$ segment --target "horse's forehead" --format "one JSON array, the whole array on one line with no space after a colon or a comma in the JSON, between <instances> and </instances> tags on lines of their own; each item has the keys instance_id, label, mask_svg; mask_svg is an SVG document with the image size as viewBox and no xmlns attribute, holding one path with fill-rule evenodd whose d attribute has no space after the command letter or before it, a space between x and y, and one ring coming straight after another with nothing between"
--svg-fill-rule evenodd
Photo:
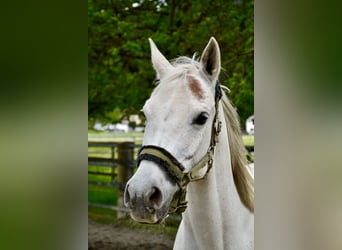
<instances>
[{"instance_id":1,"label":"horse's forehead","mask_svg":"<svg viewBox=\"0 0 342 250\"><path fill-rule=\"evenodd\" d=\"M148 102L148 106L152 109L157 111L158 110L163 110L164 113L168 110L173 109L177 109L177 111L180 107L184 108L184 106L192 105L193 101L191 100L195 98L189 98L189 94L187 88L187 86L180 84L175 84L173 87L171 82L169 85L168 83L163 83L159 85L155 92L151 97Z\"/></svg>"},{"instance_id":2,"label":"horse's forehead","mask_svg":"<svg viewBox=\"0 0 342 250\"><path fill-rule=\"evenodd\" d=\"M194 74L197 72L184 72L175 77L170 76L167 78L161 79L158 85L152 94L150 98L146 103L144 109L157 112L162 110L162 113L173 112L177 111L178 114L180 114L182 110L186 112L193 110L197 111L205 107L210 111L213 101L213 94L209 84L198 74Z\"/></svg>"},{"instance_id":3,"label":"horse's forehead","mask_svg":"<svg viewBox=\"0 0 342 250\"><path fill-rule=\"evenodd\" d=\"M204 97L204 92L203 88L200 83L200 82L196 77L189 75L188 77L187 75L187 80L189 83L189 85L188 85L190 89L192 94L199 100L202 100Z\"/></svg>"},{"instance_id":4,"label":"horse's forehead","mask_svg":"<svg viewBox=\"0 0 342 250\"><path fill-rule=\"evenodd\" d=\"M193 74L187 74L183 77L177 78L170 81L164 81L160 84L158 92L162 98L167 97L172 97L175 99L184 99L190 101L194 98L200 101L204 101L209 94L208 91L210 91L200 76L197 76Z\"/></svg>"}]
</instances>

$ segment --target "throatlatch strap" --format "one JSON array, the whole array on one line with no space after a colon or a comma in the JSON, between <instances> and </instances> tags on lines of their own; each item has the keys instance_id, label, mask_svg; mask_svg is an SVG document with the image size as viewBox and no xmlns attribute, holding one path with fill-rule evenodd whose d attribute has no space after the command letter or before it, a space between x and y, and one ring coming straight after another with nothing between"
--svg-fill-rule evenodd
<instances>
[{"instance_id":1,"label":"throatlatch strap","mask_svg":"<svg viewBox=\"0 0 342 250\"><path fill-rule=\"evenodd\" d=\"M219 102L218 101L222 98L222 91L221 86L219 81L217 80L215 87L215 104Z\"/></svg>"},{"instance_id":2,"label":"throatlatch strap","mask_svg":"<svg viewBox=\"0 0 342 250\"><path fill-rule=\"evenodd\" d=\"M202 177L195 177L197 172L198 172L207 165L211 158L210 153L207 153L191 170L191 171L187 173L189 183L190 182L200 180L204 178L206 174Z\"/></svg>"}]
</instances>

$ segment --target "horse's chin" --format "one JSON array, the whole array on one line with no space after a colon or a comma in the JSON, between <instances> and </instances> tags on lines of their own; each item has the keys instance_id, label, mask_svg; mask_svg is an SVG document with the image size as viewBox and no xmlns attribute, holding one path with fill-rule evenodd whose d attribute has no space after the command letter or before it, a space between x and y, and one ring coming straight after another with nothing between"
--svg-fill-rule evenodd
<instances>
[{"instance_id":1,"label":"horse's chin","mask_svg":"<svg viewBox=\"0 0 342 250\"><path fill-rule=\"evenodd\" d=\"M165 216L167 217L156 219L158 220L151 220L141 219L143 220L131 217L135 220L135 221L141 224L147 224L151 225L155 224L153 225L159 224L163 224L165 220L168 216Z\"/></svg>"},{"instance_id":2,"label":"horse's chin","mask_svg":"<svg viewBox=\"0 0 342 250\"><path fill-rule=\"evenodd\" d=\"M132 219L139 223L144 224L159 224L163 223L168 216L167 210L165 209L160 209L158 210L157 210L153 213L151 213L145 210L146 211L137 211L131 210L130 213Z\"/></svg>"}]
</instances>

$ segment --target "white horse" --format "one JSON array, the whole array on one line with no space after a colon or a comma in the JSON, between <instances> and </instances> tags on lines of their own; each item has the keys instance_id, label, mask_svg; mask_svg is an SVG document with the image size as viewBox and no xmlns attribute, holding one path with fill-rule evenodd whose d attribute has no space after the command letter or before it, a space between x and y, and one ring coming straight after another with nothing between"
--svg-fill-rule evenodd
<instances>
[{"instance_id":1,"label":"white horse","mask_svg":"<svg viewBox=\"0 0 342 250\"><path fill-rule=\"evenodd\" d=\"M125 205L130 208L131 217L135 220L142 223L160 223L172 212L183 212L181 223L178 230L173 249L182 249L186 250L195 249L254 249L254 180L246 166L246 155L242 141L237 113L218 83L221 62L219 45L212 37L203 52L199 61L185 57L179 57L172 64L162 55L152 40L150 40L152 63L159 79L157 86L143 108L146 119L146 126L143 141L143 146L138 155L138 170L127 183L125 193Z\"/></svg>"}]
</instances>

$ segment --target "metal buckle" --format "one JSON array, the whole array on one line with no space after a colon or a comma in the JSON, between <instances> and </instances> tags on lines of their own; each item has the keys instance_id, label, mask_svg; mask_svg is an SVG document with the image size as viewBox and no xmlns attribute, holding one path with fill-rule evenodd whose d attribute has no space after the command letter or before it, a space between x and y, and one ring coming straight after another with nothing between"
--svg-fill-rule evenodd
<instances>
[{"instance_id":1,"label":"metal buckle","mask_svg":"<svg viewBox=\"0 0 342 250\"><path fill-rule=\"evenodd\" d=\"M221 131L222 123L219 119L218 122L216 130L216 136L218 136Z\"/></svg>"}]
</instances>

